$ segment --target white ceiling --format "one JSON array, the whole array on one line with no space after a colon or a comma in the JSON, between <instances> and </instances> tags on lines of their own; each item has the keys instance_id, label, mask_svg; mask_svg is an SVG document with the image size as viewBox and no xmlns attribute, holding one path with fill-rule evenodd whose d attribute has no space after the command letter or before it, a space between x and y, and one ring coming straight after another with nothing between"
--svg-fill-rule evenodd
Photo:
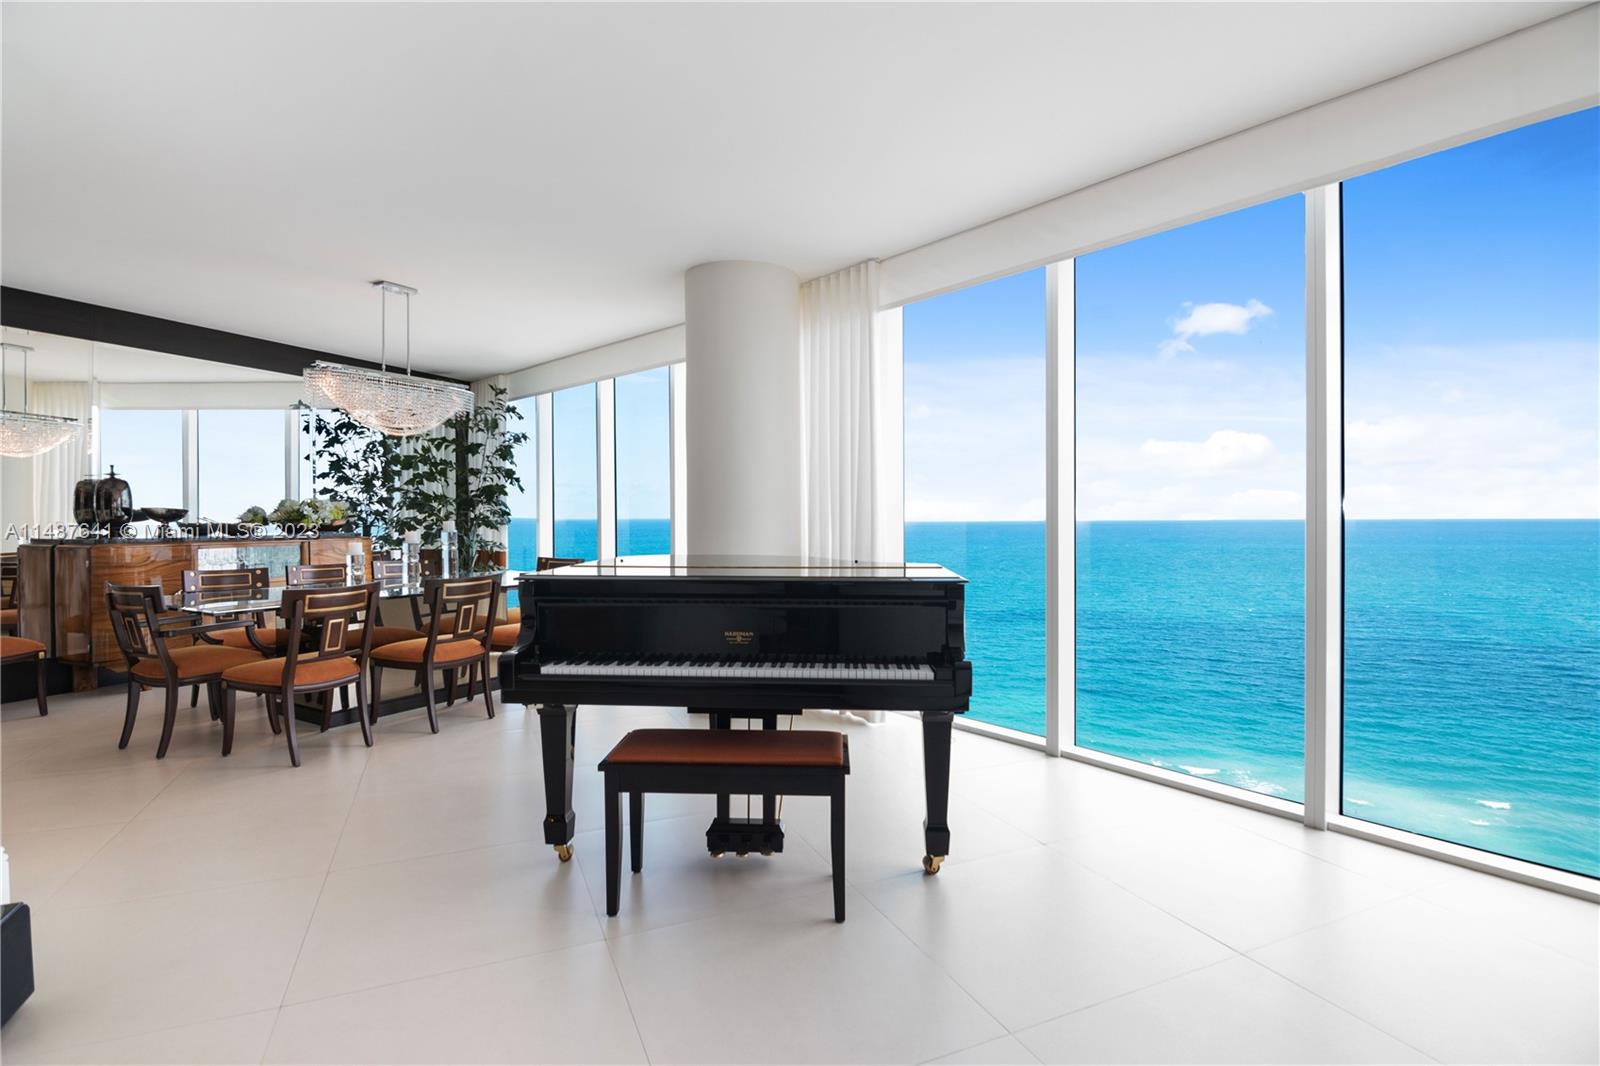
<instances>
[{"instance_id":1,"label":"white ceiling","mask_svg":"<svg viewBox=\"0 0 1600 1066\"><path fill-rule=\"evenodd\" d=\"M1582 5L1570 3L918 5L231 5L4 4L3 18L3 277L5 284L359 357L376 358L379 307L367 282L380 276L413 285L416 366L465 377L509 370L682 321L682 270L698 262L735 257L781 262L807 277L914 246L1396 74Z\"/></svg>"}]
</instances>

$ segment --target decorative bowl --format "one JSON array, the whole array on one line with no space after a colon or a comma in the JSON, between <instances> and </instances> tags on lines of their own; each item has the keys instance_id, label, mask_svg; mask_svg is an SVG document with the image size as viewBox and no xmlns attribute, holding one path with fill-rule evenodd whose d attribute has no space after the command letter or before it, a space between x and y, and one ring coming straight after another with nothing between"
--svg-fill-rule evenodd
<instances>
[{"instance_id":1,"label":"decorative bowl","mask_svg":"<svg viewBox=\"0 0 1600 1066\"><path fill-rule=\"evenodd\" d=\"M142 509L145 515L150 519L164 524L178 521L186 516L188 512L186 508L161 507L146 507Z\"/></svg>"}]
</instances>

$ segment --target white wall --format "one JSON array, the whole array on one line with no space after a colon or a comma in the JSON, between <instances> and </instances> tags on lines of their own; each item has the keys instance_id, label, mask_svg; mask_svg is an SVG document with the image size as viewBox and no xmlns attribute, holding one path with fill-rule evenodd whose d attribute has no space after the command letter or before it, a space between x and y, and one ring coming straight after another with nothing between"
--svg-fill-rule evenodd
<instances>
[{"instance_id":1,"label":"white wall","mask_svg":"<svg viewBox=\"0 0 1600 1066\"><path fill-rule=\"evenodd\" d=\"M697 555L731 554L797 556L803 549L799 341L799 278L781 266L748 262L719 262L694 267L685 275L686 338L686 465L690 553Z\"/></svg>"}]
</instances>

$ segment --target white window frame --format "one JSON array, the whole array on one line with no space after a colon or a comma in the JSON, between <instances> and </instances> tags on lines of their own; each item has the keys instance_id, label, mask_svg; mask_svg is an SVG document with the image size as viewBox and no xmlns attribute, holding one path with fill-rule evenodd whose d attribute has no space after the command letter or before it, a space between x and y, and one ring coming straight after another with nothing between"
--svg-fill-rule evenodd
<instances>
[{"instance_id":1,"label":"white window frame","mask_svg":"<svg viewBox=\"0 0 1600 1066\"><path fill-rule=\"evenodd\" d=\"M1306 591L1304 804L1263 795L1079 746L1075 741L1075 588L1076 584L1075 431L1075 260L1068 259L1046 266L1046 696L1045 735L1034 735L957 716L958 728L1301 822L1308 828L1337 832L1592 901L1600 901L1600 880L1346 816L1341 809L1342 778L1344 582L1343 513L1343 320L1342 183L1332 183L1305 192L1306 318Z\"/></svg>"}]
</instances>

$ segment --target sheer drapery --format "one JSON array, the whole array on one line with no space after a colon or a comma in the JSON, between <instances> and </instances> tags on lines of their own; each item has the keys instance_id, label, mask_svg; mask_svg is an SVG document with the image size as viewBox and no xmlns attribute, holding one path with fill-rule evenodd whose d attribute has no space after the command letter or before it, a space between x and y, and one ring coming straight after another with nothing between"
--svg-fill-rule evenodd
<instances>
[{"instance_id":1,"label":"sheer drapery","mask_svg":"<svg viewBox=\"0 0 1600 1066\"><path fill-rule=\"evenodd\" d=\"M35 413L78 419L81 429L73 438L33 459L33 522L42 525L69 523L74 520L72 500L75 483L89 473L88 460L90 444L90 391L86 382L58 381L32 382L29 391L29 409Z\"/></svg>"},{"instance_id":2,"label":"sheer drapery","mask_svg":"<svg viewBox=\"0 0 1600 1066\"><path fill-rule=\"evenodd\" d=\"M806 554L814 558L896 563L903 558L901 321L899 310L878 311L878 263L869 261L805 283L801 288L801 372Z\"/></svg>"}]
</instances>

